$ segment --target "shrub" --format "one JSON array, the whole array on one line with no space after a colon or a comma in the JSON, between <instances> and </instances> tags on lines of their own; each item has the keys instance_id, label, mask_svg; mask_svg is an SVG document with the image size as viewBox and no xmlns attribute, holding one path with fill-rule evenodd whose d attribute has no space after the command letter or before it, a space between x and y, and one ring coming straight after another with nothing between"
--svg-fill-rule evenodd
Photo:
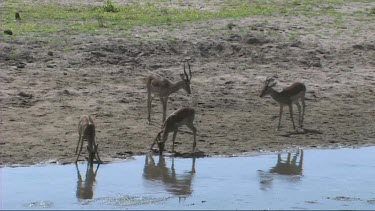
<instances>
[{"instance_id":1,"label":"shrub","mask_svg":"<svg viewBox=\"0 0 375 211\"><path fill-rule=\"evenodd\" d=\"M117 12L120 10L117 8L116 7L112 1L113 0L106 0L106 2L103 6L102 9L106 12Z\"/></svg>"}]
</instances>

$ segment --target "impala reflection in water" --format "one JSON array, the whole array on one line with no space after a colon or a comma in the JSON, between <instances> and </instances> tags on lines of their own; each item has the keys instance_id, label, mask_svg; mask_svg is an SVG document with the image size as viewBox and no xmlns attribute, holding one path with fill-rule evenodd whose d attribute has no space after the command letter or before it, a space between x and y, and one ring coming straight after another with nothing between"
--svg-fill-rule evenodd
<instances>
[{"instance_id":1,"label":"impala reflection in water","mask_svg":"<svg viewBox=\"0 0 375 211\"><path fill-rule=\"evenodd\" d=\"M192 189L192 185L195 173L195 159L197 158L192 158L192 166L190 171L185 172L181 174L177 174L174 165L174 158L172 158L172 163L170 168L166 166L166 161L164 157L160 156L157 164L156 164L152 155L146 155L143 176L144 179L151 182L152 185L155 185L161 182L164 186L167 191L180 198L184 198L191 195L193 191Z\"/></svg>"},{"instance_id":2,"label":"impala reflection in water","mask_svg":"<svg viewBox=\"0 0 375 211\"><path fill-rule=\"evenodd\" d=\"M92 199L94 194L94 190L96 185L96 178L97 172L99 168L100 164L98 164L95 171L94 170L94 165L87 165L86 175L85 176L85 180L83 181L77 164L74 165L76 165L77 175L78 181L77 182L76 197L79 199Z\"/></svg>"},{"instance_id":3,"label":"impala reflection in water","mask_svg":"<svg viewBox=\"0 0 375 211\"><path fill-rule=\"evenodd\" d=\"M296 182L300 181L301 177L302 175L303 177L303 150L299 150L293 155L289 152L286 159L287 160L283 160L280 153L278 155L277 161L276 165L269 170L269 172L259 171L259 173L261 189L264 190L270 189L272 186L272 182L275 175L273 174L283 175L286 180L290 182ZM299 157L299 162L298 160Z\"/></svg>"}]
</instances>

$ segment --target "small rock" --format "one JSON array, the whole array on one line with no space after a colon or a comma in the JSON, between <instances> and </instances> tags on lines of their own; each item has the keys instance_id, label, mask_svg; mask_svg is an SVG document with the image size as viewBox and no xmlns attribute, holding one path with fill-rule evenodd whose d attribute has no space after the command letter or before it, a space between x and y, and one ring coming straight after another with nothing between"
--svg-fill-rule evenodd
<instances>
[{"instance_id":1,"label":"small rock","mask_svg":"<svg viewBox=\"0 0 375 211\"><path fill-rule=\"evenodd\" d=\"M25 67L27 65L23 63L19 63L16 67L21 69Z\"/></svg>"},{"instance_id":2,"label":"small rock","mask_svg":"<svg viewBox=\"0 0 375 211\"><path fill-rule=\"evenodd\" d=\"M124 98L123 98L118 101L121 103L129 103L130 101Z\"/></svg>"},{"instance_id":3,"label":"small rock","mask_svg":"<svg viewBox=\"0 0 375 211\"><path fill-rule=\"evenodd\" d=\"M50 56L53 56L53 52L51 51L50 50L47 54Z\"/></svg>"},{"instance_id":4,"label":"small rock","mask_svg":"<svg viewBox=\"0 0 375 211\"><path fill-rule=\"evenodd\" d=\"M97 51L94 51L90 53L98 57L106 57L107 55L103 53Z\"/></svg>"},{"instance_id":5,"label":"small rock","mask_svg":"<svg viewBox=\"0 0 375 211\"><path fill-rule=\"evenodd\" d=\"M49 64L45 67L50 68L54 68L56 66L52 64Z\"/></svg>"},{"instance_id":6,"label":"small rock","mask_svg":"<svg viewBox=\"0 0 375 211\"><path fill-rule=\"evenodd\" d=\"M230 30L231 30L237 25L231 22L227 24L227 28Z\"/></svg>"},{"instance_id":7,"label":"small rock","mask_svg":"<svg viewBox=\"0 0 375 211\"><path fill-rule=\"evenodd\" d=\"M321 65L320 61L316 61L318 62L314 62L311 64L314 68L315 67L321 68L322 67L322 63Z\"/></svg>"},{"instance_id":8,"label":"small rock","mask_svg":"<svg viewBox=\"0 0 375 211\"><path fill-rule=\"evenodd\" d=\"M355 49L362 50L364 50L364 46L360 44L358 44L351 46Z\"/></svg>"},{"instance_id":9,"label":"small rock","mask_svg":"<svg viewBox=\"0 0 375 211\"><path fill-rule=\"evenodd\" d=\"M232 35L228 38L227 37L227 41L240 41L242 38L240 35L234 34Z\"/></svg>"},{"instance_id":10,"label":"small rock","mask_svg":"<svg viewBox=\"0 0 375 211\"><path fill-rule=\"evenodd\" d=\"M15 14L15 19L17 20L21 20L20 15L17 11Z\"/></svg>"},{"instance_id":11,"label":"small rock","mask_svg":"<svg viewBox=\"0 0 375 211\"><path fill-rule=\"evenodd\" d=\"M4 33L8 35L13 35L13 34L12 30L6 29L8 30L4 30Z\"/></svg>"},{"instance_id":12,"label":"small rock","mask_svg":"<svg viewBox=\"0 0 375 211\"><path fill-rule=\"evenodd\" d=\"M32 98L33 97L32 94L28 94L22 91L17 94L21 97Z\"/></svg>"},{"instance_id":13,"label":"small rock","mask_svg":"<svg viewBox=\"0 0 375 211\"><path fill-rule=\"evenodd\" d=\"M67 75L67 72L64 72L63 75Z\"/></svg>"},{"instance_id":14,"label":"small rock","mask_svg":"<svg viewBox=\"0 0 375 211\"><path fill-rule=\"evenodd\" d=\"M302 43L301 41L295 41L297 42L293 42L290 46L291 47L299 47L303 44Z\"/></svg>"},{"instance_id":15,"label":"small rock","mask_svg":"<svg viewBox=\"0 0 375 211\"><path fill-rule=\"evenodd\" d=\"M162 67L164 67L160 64L152 64L154 65L150 65L150 68L154 70L158 69Z\"/></svg>"},{"instance_id":16,"label":"small rock","mask_svg":"<svg viewBox=\"0 0 375 211\"><path fill-rule=\"evenodd\" d=\"M251 36L247 38L246 43L249 44L255 45L258 44L263 44L264 42L257 38L252 36Z\"/></svg>"}]
</instances>

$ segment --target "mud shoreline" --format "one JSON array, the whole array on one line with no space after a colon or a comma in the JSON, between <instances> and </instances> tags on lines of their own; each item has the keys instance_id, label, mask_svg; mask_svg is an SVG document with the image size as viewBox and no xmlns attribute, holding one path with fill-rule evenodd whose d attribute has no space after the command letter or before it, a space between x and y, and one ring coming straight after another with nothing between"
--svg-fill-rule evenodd
<instances>
[{"instance_id":1,"label":"mud shoreline","mask_svg":"<svg viewBox=\"0 0 375 211\"><path fill-rule=\"evenodd\" d=\"M211 156L270 151L292 150L298 148L316 148L367 146L375 145L375 106L375 84L374 80L375 36L372 30L375 26L375 22L359 22L353 18L346 19L346 28L332 28L330 17L315 17L285 18L269 17L266 24L263 17L251 17L233 20L212 20L180 24L177 30L168 30L164 27L136 27L128 37L79 34L68 35L61 32L50 37L20 36L13 39L0 39L0 82L2 86L0 92L1 118L0 125L1 165L32 164L49 161L71 164L75 158L74 152L78 138L77 125L80 115L89 114L94 117L97 125L97 140L102 159L109 161L147 153L149 147L160 128L162 112L160 102L156 97L153 103L152 124L147 124L146 88L143 79L148 73L158 73L173 81L177 81L182 70L182 59L191 59L193 76L191 84L192 92L190 96L181 90L171 95L168 104L167 115L184 105L196 108L197 149ZM293 131L288 111L284 108L281 131L276 131L279 107L270 97L259 98L262 81L268 76L277 76L277 91L296 81L304 82L307 88L306 101L305 128ZM193 138L187 128L182 128L176 139L176 151L182 153L191 151ZM167 153L171 148L171 135L166 146ZM230 31L227 26L231 22L236 26ZM208 25L213 29L209 34L205 29ZM290 37L294 33L299 33L297 37ZM313 24L320 22L319 28ZM295 119L298 112L295 106Z\"/></svg>"}]
</instances>

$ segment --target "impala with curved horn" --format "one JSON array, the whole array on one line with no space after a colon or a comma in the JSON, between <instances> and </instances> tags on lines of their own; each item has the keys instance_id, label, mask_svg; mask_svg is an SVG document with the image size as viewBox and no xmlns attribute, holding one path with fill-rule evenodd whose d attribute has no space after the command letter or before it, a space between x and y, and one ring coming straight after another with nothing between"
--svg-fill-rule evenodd
<instances>
[{"instance_id":1,"label":"impala with curved horn","mask_svg":"<svg viewBox=\"0 0 375 211\"><path fill-rule=\"evenodd\" d=\"M190 65L188 62L189 76L186 71L185 62L184 65L184 70L183 74L180 74L181 80L177 82L172 82L165 78L159 75L149 75L146 79L147 92L148 94L147 98L148 118L148 123L152 122L151 121L151 105L153 98L150 94L159 95L160 99L163 109L163 117L162 122L164 122L166 118L167 103L169 95L176 92L181 89L183 89L188 93L186 94L191 94L190 84L192 76Z\"/></svg>"},{"instance_id":2,"label":"impala with curved horn","mask_svg":"<svg viewBox=\"0 0 375 211\"><path fill-rule=\"evenodd\" d=\"M306 88L304 84L299 82L296 82L289 86L285 88L280 92L273 89L277 82L274 81L274 78L269 77L265 80L263 88L260 94L260 97L265 97L263 96L269 95L276 101L278 102L280 106L279 121L277 130L281 129L280 128L281 120L284 106L288 106L290 111L290 117L293 124L293 128L295 129L295 125L293 117L293 111L292 104L296 104L299 112L299 123L300 127L303 127L303 123L305 110L305 98ZM302 106L302 114L301 111L301 106L298 101L301 100Z\"/></svg>"}]
</instances>

